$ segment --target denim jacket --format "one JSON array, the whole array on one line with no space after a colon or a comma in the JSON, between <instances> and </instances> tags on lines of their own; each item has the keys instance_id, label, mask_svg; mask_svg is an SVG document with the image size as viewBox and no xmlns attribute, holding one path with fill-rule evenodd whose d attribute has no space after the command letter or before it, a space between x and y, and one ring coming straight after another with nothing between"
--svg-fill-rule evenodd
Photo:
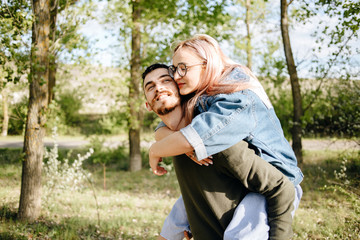
<instances>
[{"instance_id":1,"label":"denim jacket","mask_svg":"<svg viewBox=\"0 0 360 240\"><path fill-rule=\"evenodd\" d=\"M297 165L297 161L294 153L290 145L284 136L280 122L263 88L256 78L247 74L240 68L235 68L229 75L229 79L250 83L250 88L230 94L220 94L212 96L204 95L200 97L195 107L195 116L190 124L184 128L180 130L185 137L195 150L196 156L200 160L229 148L242 140L244 140L254 147L257 154L262 158L277 168L292 181L296 186L303 180L303 174Z\"/></svg>"}]
</instances>

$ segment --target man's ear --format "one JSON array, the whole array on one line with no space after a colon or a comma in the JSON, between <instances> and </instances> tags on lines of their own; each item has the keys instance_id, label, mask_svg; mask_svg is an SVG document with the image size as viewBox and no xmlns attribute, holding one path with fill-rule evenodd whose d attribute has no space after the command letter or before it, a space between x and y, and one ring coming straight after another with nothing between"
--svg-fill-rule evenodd
<instances>
[{"instance_id":1,"label":"man's ear","mask_svg":"<svg viewBox=\"0 0 360 240\"><path fill-rule=\"evenodd\" d=\"M152 111L152 109L150 105L147 103L149 102L145 102L146 107L148 111Z\"/></svg>"}]
</instances>

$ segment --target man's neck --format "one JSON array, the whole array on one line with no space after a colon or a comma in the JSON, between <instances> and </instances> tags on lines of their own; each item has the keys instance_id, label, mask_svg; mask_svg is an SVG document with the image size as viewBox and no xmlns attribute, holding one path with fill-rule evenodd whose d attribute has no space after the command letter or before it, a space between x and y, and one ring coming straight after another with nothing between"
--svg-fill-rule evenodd
<instances>
[{"instance_id":1,"label":"man's neck","mask_svg":"<svg viewBox=\"0 0 360 240\"><path fill-rule=\"evenodd\" d=\"M164 123L172 130L174 131L178 130L182 127L180 123L180 122L182 119L182 110L180 106L177 106L174 110L169 113L168 114L159 116Z\"/></svg>"}]
</instances>

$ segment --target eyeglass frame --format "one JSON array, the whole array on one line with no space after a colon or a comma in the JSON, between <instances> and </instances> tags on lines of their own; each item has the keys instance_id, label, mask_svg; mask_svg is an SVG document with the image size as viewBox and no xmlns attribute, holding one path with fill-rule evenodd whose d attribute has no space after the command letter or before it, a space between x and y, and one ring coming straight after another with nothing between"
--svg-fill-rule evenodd
<instances>
[{"instance_id":1,"label":"eyeglass frame","mask_svg":"<svg viewBox=\"0 0 360 240\"><path fill-rule=\"evenodd\" d=\"M206 65L206 63L204 62L202 63L196 64L188 66L184 63L179 63L178 66L175 67L174 65L170 65L168 69L168 74L169 72L170 77L174 78L175 71L176 72L178 73L180 77L185 77L187 73L188 69L194 66L202 65ZM178 69L179 65L183 65L185 67L184 74L180 73Z\"/></svg>"}]
</instances>

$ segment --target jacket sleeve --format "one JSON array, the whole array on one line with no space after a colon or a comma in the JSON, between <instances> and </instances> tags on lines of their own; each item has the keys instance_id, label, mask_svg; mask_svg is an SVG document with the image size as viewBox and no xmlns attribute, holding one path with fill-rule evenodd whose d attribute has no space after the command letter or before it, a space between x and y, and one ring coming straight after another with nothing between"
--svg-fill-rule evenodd
<instances>
[{"instance_id":1,"label":"jacket sleeve","mask_svg":"<svg viewBox=\"0 0 360 240\"><path fill-rule=\"evenodd\" d=\"M269 225L270 226L269 239L276 240L290 239L292 235L292 218L291 213L294 208L293 204L295 197L295 187L286 176L273 166L255 154L253 150L249 149L249 144L244 141L243 140L230 148L218 154L214 155L214 164L217 164L226 174L239 180L245 187L251 191L264 195L266 199ZM216 161L217 157L220 161Z\"/></svg>"},{"instance_id":2,"label":"jacket sleeve","mask_svg":"<svg viewBox=\"0 0 360 240\"><path fill-rule=\"evenodd\" d=\"M209 156L222 151L232 146L250 135L251 131L255 129L257 123L256 120L253 100L245 93L236 92L232 94L220 94L214 97L211 97L206 100L206 106L202 107L204 111L195 117L189 125L181 129L180 131L191 145L194 149L198 160L201 160Z\"/></svg>"}]
</instances>

